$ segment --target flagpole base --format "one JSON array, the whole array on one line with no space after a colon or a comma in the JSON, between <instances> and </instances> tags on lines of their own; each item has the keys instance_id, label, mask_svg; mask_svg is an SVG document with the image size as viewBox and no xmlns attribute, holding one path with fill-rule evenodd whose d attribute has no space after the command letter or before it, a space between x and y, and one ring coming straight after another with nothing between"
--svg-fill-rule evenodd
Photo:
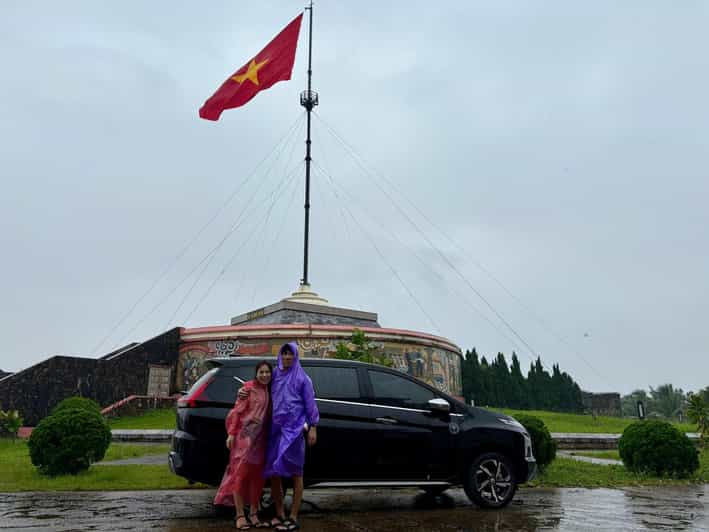
<instances>
[{"instance_id":1,"label":"flagpole base","mask_svg":"<svg viewBox=\"0 0 709 532\"><path fill-rule=\"evenodd\" d=\"M298 289L288 297L283 299L283 301L290 301L310 304L325 305L329 305L329 301L326 299L320 296L311 288L310 284L301 283Z\"/></svg>"}]
</instances>

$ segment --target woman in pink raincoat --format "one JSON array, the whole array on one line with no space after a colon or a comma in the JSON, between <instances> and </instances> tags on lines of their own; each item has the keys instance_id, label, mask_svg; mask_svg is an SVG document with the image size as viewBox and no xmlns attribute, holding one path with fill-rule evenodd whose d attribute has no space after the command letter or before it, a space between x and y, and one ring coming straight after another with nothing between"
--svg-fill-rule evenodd
<instances>
[{"instance_id":1,"label":"woman in pink raincoat","mask_svg":"<svg viewBox=\"0 0 709 532\"><path fill-rule=\"evenodd\" d=\"M270 387L272 368L268 362L262 361L256 367L256 378L245 383L243 388L249 392L246 398L238 400L226 419L226 427L228 436L226 444L230 451L230 459L222 481L214 500L214 504L236 507L236 527L240 530L247 530L252 526L260 528L269 526L258 520L257 511L264 483L264 471L265 455L268 442L271 410ZM244 504L250 504L252 522L248 520L244 513Z\"/></svg>"}]
</instances>

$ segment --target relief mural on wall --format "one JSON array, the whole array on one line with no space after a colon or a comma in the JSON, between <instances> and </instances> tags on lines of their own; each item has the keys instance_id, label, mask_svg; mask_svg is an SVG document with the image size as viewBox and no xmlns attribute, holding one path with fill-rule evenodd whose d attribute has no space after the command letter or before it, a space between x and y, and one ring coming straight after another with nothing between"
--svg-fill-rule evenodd
<instances>
[{"instance_id":1,"label":"relief mural on wall","mask_svg":"<svg viewBox=\"0 0 709 532\"><path fill-rule=\"evenodd\" d=\"M370 342L371 346L376 348L390 357L393 363L393 368L419 379L453 396L462 397L461 358L457 353L434 347L427 347L395 342ZM177 368L178 382L178 389L187 390L208 370L205 362L208 358L231 356L275 356L285 339L275 339L258 342L246 342L234 339L195 343L187 343L182 346ZM297 339L302 356L309 357L326 358L334 354L340 339L315 338Z\"/></svg>"}]
</instances>

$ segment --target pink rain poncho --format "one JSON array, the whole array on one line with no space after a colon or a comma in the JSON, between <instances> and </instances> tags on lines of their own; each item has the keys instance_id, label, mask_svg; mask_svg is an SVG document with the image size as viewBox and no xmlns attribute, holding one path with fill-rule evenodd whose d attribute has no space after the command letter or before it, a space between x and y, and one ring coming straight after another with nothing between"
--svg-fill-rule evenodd
<instances>
[{"instance_id":1,"label":"pink rain poncho","mask_svg":"<svg viewBox=\"0 0 709 532\"><path fill-rule=\"evenodd\" d=\"M312 382L299 363L297 342L290 342L281 347L276 368L274 368L271 386L271 393L273 408L272 422L267 451L265 474L266 478L275 476L286 477L303 476L303 471L305 456L305 447L304 426L306 422L310 427L319 423L319 414L315 401ZM287 344L293 353L293 362L289 370L283 370L282 353Z\"/></svg>"},{"instance_id":2,"label":"pink rain poncho","mask_svg":"<svg viewBox=\"0 0 709 532\"><path fill-rule=\"evenodd\" d=\"M270 406L269 388L255 380L245 382L244 389L249 391L247 399L238 399L234 407L227 416L226 421L227 434L234 437L230 453L229 462L222 481L214 500L215 505L234 506L233 494L237 493L253 508L257 509L264 483L264 463L269 431L268 426Z\"/></svg>"}]
</instances>

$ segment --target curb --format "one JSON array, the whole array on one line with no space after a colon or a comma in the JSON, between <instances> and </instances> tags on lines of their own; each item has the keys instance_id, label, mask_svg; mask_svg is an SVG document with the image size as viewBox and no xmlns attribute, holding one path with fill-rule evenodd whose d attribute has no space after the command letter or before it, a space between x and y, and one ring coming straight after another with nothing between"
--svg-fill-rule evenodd
<instances>
[{"instance_id":1,"label":"curb","mask_svg":"<svg viewBox=\"0 0 709 532\"><path fill-rule=\"evenodd\" d=\"M151 429L136 430L130 429L115 429L111 431L112 435L112 441L121 442L150 442L154 443L159 442L170 442L174 431L173 430Z\"/></svg>"}]
</instances>

